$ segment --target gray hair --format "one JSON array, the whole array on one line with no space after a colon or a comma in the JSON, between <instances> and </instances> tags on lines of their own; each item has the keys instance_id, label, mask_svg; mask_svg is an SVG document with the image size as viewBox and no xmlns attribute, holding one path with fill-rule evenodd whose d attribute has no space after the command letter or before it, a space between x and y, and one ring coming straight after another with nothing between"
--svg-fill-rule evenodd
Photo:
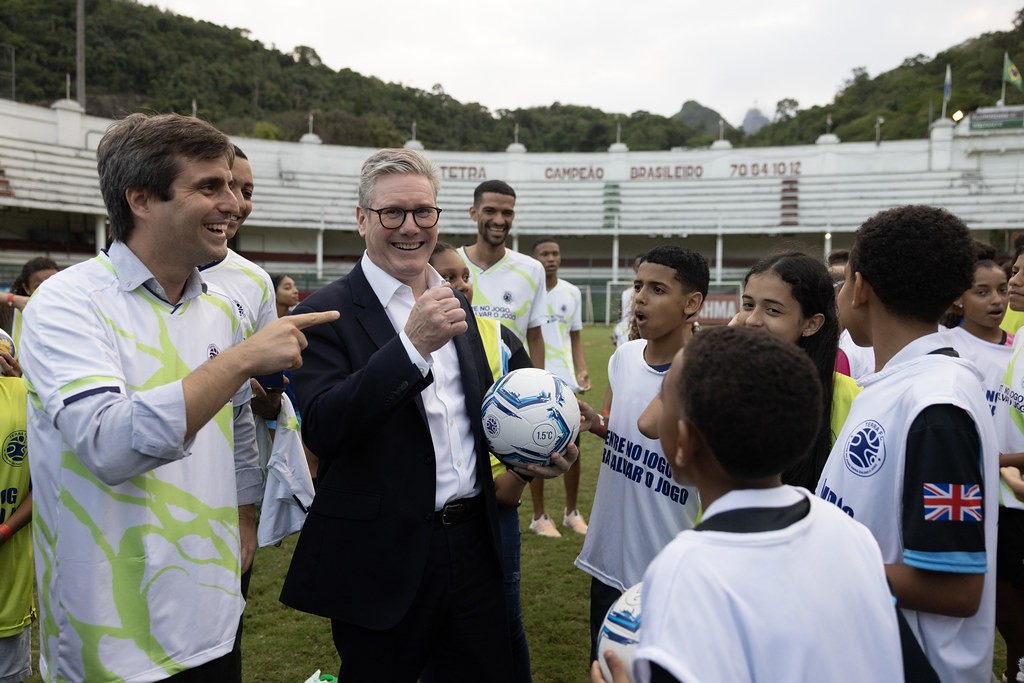
<instances>
[{"instance_id":1,"label":"gray hair","mask_svg":"<svg viewBox=\"0 0 1024 683\"><path fill-rule=\"evenodd\" d=\"M134 218L125 194L128 189L144 189L160 200L167 201L173 198L171 187L175 179L182 172L181 160L210 160L224 158L231 164L234 158L234 147L229 138L208 123L195 118L174 114L152 115L136 113L112 124L105 133L97 149L98 171L101 191L111 221L111 235L115 240L126 241L134 226Z\"/></svg>"},{"instance_id":2,"label":"gray hair","mask_svg":"<svg viewBox=\"0 0 1024 683\"><path fill-rule=\"evenodd\" d=\"M369 157L362 165L358 191L359 205L365 209L371 208L372 197L377 179L384 176L394 174L412 174L424 176L428 179L433 189L435 200L440 189L440 173L435 164L419 151L402 148L389 148L380 150Z\"/></svg>"}]
</instances>

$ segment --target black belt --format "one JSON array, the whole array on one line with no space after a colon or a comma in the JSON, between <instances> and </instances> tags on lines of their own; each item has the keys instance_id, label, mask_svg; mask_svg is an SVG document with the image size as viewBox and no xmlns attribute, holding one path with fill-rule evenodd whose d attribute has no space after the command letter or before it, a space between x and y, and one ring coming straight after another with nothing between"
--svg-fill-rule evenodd
<instances>
[{"instance_id":1,"label":"black belt","mask_svg":"<svg viewBox=\"0 0 1024 683\"><path fill-rule=\"evenodd\" d=\"M461 523L477 517L484 510L484 498L482 494L473 497L452 501L444 505L441 510L435 512L434 518L436 525L447 526Z\"/></svg>"}]
</instances>

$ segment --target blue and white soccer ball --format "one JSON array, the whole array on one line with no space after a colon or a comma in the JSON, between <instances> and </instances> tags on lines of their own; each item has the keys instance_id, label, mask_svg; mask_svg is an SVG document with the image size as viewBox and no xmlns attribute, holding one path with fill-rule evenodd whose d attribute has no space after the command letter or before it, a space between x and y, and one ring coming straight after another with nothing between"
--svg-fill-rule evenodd
<instances>
[{"instance_id":1,"label":"blue and white soccer ball","mask_svg":"<svg viewBox=\"0 0 1024 683\"><path fill-rule=\"evenodd\" d=\"M484 432L492 452L507 465L522 466L532 464L547 465L552 454L564 452L569 444L575 441L579 431L580 419L579 405L571 389L564 380L545 370L524 367L510 372L495 382L485 395L481 412Z\"/></svg>"},{"instance_id":2,"label":"blue and white soccer ball","mask_svg":"<svg viewBox=\"0 0 1024 683\"><path fill-rule=\"evenodd\" d=\"M0 329L0 351L7 353L13 357L17 357L16 345L12 337L2 329Z\"/></svg>"},{"instance_id":3,"label":"blue and white soccer ball","mask_svg":"<svg viewBox=\"0 0 1024 683\"><path fill-rule=\"evenodd\" d=\"M608 650L614 651L621 659L632 681L632 664L633 656L639 644L641 625L641 606L642 582L631 587L615 601L609 610L602 624L597 641L597 655L604 680L611 683L612 677L604 658L604 653Z\"/></svg>"}]
</instances>

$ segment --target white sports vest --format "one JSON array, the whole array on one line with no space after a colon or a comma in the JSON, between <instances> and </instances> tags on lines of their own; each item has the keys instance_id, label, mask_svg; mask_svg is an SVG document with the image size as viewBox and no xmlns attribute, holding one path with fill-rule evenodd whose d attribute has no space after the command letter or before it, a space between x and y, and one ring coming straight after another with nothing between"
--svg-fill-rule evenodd
<instances>
[{"instance_id":1,"label":"white sports vest","mask_svg":"<svg viewBox=\"0 0 1024 683\"><path fill-rule=\"evenodd\" d=\"M681 531L694 527L699 507L696 489L679 486L673 481L669 464L662 454L660 442L644 437L637 429L637 419L660 390L664 372L655 371L645 361L643 355L647 340L634 340L619 347L610 359L608 375L613 394L607 434L589 528L582 550L576 561L576 566L606 584L622 591L642 580L645 569L658 552Z\"/></svg>"},{"instance_id":2,"label":"white sports vest","mask_svg":"<svg viewBox=\"0 0 1024 683\"><path fill-rule=\"evenodd\" d=\"M884 563L905 563L935 569L943 562L948 571L978 572L978 557L956 557L969 553L946 553L952 557L905 557L901 528L906 448L909 428L917 415L928 406L950 404L969 413L979 432L984 490L982 507L985 541L985 580L981 606L973 617L962 619L909 610L903 611L925 653L943 681L989 681L993 643L995 568L997 528L998 471L996 438L978 371L970 361L929 353L948 344L948 337L937 333L914 341L878 372L860 379L864 391L855 399L845 425L834 446L819 481L816 494L839 507L870 529L881 549ZM934 524L969 523L938 521Z\"/></svg>"}]
</instances>

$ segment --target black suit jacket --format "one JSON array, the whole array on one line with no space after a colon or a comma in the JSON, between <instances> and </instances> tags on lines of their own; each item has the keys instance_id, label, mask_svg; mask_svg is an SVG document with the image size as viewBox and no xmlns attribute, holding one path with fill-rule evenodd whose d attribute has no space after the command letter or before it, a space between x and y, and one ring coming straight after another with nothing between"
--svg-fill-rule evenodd
<instances>
[{"instance_id":1,"label":"black suit jacket","mask_svg":"<svg viewBox=\"0 0 1024 683\"><path fill-rule=\"evenodd\" d=\"M350 273L310 296L295 309L297 313L339 309L340 320L305 329L309 344L303 353L303 366L293 373L301 411L303 441L319 458L318 489L302 531L280 596L283 603L300 610L377 630L394 626L408 611L423 577L434 521L435 457L420 394L433 380L432 372L424 378L411 360L359 264ZM485 497L493 550L493 566L479 569L500 576L497 511L486 443L480 418L481 400L492 379L470 305L458 294L469 323L469 331L454 338L476 448L477 478Z\"/></svg>"}]
</instances>

